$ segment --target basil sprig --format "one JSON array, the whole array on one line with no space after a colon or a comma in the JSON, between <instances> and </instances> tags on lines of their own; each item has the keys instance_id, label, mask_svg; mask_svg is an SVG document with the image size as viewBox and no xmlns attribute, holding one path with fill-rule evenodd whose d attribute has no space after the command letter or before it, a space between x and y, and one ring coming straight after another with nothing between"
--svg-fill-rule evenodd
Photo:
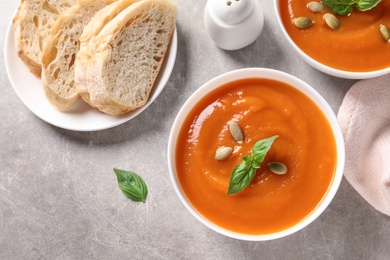
<instances>
[{"instance_id":1,"label":"basil sprig","mask_svg":"<svg viewBox=\"0 0 390 260\"><path fill-rule=\"evenodd\" d=\"M382 0L322 0L323 4L337 14L340 15L344 16L350 14L354 8L361 11L366 11L371 9L375 7Z\"/></svg>"},{"instance_id":2,"label":"basil sprig","mask_svg":"<svg viewBox=\"0 0 390 260\"><path fill-rule=\"evenodd\" d=\"M119 187L126 196L130 199L134 201L140 201L145 202L148 193L148 189L146 184L144 180L137 174L133 172L117 169L114 168L114 171L117 177Z\"/></svg>"},{"instance_id":3,"label":"basil sprig","mask_svg":"<svg viewBox=\"0 0 390 260\"><path fill-rule=\"evenodd\" d=\"M274 136L260 140L255 144L253 148L250 156L243 156L243 161L238 165L235 168L231 174L227 194L230 195L235 194L241 191L247 187L253 179L256 173L257 169L260 169L260 164L264 159L267 153L271 147L274 141L278 136L276 135Z\"/></svg>"}]
</instances>

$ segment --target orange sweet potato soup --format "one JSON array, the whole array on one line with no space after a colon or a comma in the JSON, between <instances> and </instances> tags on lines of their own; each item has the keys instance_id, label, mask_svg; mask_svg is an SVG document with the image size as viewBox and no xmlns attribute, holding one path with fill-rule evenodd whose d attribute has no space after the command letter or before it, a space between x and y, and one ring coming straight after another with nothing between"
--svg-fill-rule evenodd
<instances>
[{"instance_id":1,"label":"orange sweet potato soup","mask_svg":"<svg viewBox=\"0 0 390 260\"><path fill-rule=\"evenodd\" d=\"M324 13L332 13L329 9L325 8L321 13L314 13L307 8L307 4L313 0L280 0L279 3L281 17L285 28L291 38L301 50L314 59L324 64L334 68L347 71L362 72L384 69L390 67L390 43L386 42L381 36L379 29L380 25L383 24L390 28L390 1L386 0L382 1L374 8L368 11L359 11L355 8L349 16L336 16L341 24L338 30L331 30L326 24L323 18ZM304 29L300 29L294 25L294 19L303 16L311 19L315 22L311 27Z\"/></svg>"},{"instance_id":2,"label":"orange sweet potato soup","mask_svg":"<svg viewBox=\"0 0 390 260\"><path fill-rule=\"evenodd\" d=\"M218 88L202 99L188 115L180 131L176 151L176 163L178 178L185 194L194 207L208 220L228 230L244 234L268 234L284 230L300 222L314 210L327 192L335 172L337 156L335 140L330 125L322 112L313 101L301 92L284 83L267 79L253 78L235 81ZM243 156L249 155L256 141L273 136L278 135L249 186L237 194L228 195L227 191L231 173L237 164L241 162ZM227 125L234 121L240 125L244 134L244 142L238 144L231 136ZM288 172L282 176L272 173L266 165L271 161L281 162L287 166ZM233 147L232 155L221 161L217 161L214 157L217 149L222 146Z\"/></svg>"}]
</instances>

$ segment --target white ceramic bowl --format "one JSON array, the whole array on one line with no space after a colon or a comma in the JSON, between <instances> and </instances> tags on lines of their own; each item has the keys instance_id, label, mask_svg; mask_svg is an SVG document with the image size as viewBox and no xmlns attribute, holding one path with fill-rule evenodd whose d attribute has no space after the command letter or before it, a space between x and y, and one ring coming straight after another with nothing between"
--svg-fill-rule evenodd
<instances>
[{"instance_id":1,"label":"white ceramic bowl","mask_svg":"<svg viewBox=\"0 0 390 260\"><path fill-rule=\"evenodd\" d=\"M372 78L384 75L390 73L390 67L385 69L367 72L357 72L341 70L330 67L319 62L308 55L299 48L291 38L287 32L284 26L280 15L279 6L279 0L274 0L274 4L277 21L284 35L289 43L301 57L304 61L313 67L329 75L342 78L351 79L361 79Z\"/></svg>"},{"instance_id":2,"label":"white ceramic bowl","mask_svg":"<svg viewBox=\"0 0 390 260\"><path fill-rule=\"evenodd\" d=\"M257 241L265 241L280 238L295 233L311 223L326 209L334 197L338 189L343 176L345 156L344 143L343 136L336 117L330 106L318 92L301 80L291 75L275 70L259 68L250 68L232 71L219 76L206 83L193 93L180 110L175 120L170 133L168 145L168 163L171 180L175 190L181 201L193 216L206 226L215 231L226 236L242 240ZM263 78L275 80L289 84L304 93L314 101L324 113L330 124L335 138L337 153L337 165L334 178L325 196L313 212L303 220L294 226L286 230L276 233L264 235L251 235L238 233L227 230L213 223L200 214L192 205L186 196L180 184L176 168L175 154L176 152L176 145L179 133L183 123L188 114L194 106L206 95L215 89L229 82L246 78Z\"/></svg>"}]
</instances>

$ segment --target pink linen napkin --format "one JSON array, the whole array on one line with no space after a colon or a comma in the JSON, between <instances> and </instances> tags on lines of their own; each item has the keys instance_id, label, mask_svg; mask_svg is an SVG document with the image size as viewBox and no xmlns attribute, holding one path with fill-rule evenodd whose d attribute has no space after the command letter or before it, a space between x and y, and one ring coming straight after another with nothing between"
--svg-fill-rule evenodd
<instances>
[{"instance_id":1,"label":"pink linen napkin","mask_svg":"<svg viewBox=\"0 0 390 260\"><path fill-rule=\"evenodd\" d=\"M381 77L372 79L362 80L354 84L345 97L338 113L338 118L345 140L346 157L345 168L345 177L361 196L371 204L377 210L387 215L390 215L390 75L386 75Z\"/></svg>"}]
</instances>

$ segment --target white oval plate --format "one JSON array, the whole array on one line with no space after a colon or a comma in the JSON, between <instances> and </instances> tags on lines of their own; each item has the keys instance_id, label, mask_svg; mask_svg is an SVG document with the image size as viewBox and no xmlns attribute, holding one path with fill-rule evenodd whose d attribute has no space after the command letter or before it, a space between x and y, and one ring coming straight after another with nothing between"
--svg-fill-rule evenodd
<instances>
[{"instance_id":1,"label":"white oval plate","mask_svg":"<svg viewBox=\"0 0 390 260\"><path fill-rule=\"evenodd\" d=\"M4 53L6 70L10 81L17 95L20 99L35 115L48 123L61 128L78 131L95 131L110 128L124 123L138 115L143 111L154 101L164 88L170 76L174 66L177 50L177 33L176 28L173 34L171 42L168 48L167 53L156 81L146 104L142 107L123 116L113 116L105 114L96 109L89 106L80 99L69 112L60 112L47 101L41 86L40 79L34 76L18 56L16 52L14 39L13 24L11 19L6 36Z\"/></svg>"}]
</instances>

